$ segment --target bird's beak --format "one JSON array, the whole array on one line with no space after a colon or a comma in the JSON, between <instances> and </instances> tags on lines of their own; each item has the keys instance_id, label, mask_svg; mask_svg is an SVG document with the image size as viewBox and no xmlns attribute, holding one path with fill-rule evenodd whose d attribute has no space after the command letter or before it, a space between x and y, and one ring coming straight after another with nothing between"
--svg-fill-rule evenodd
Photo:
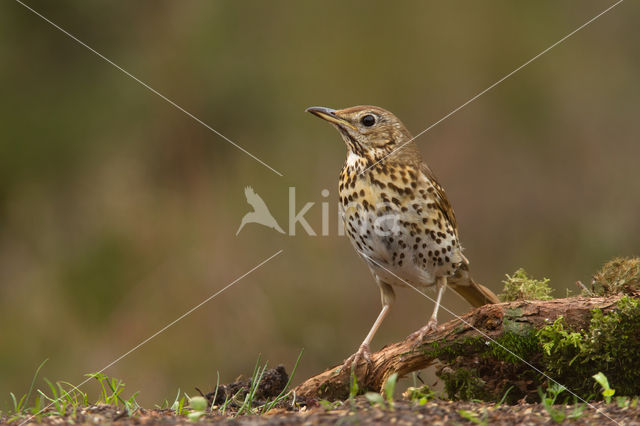
<instances>
[{"instance_id":1,"label":"bird's beak","mask_svg":"<svg viewBox=\"0 0 640 426\"><path fill-rule=\"evenodd\" d=\"M337 111L333 109L324 107L310 107L305 110L325 120L335 124L342 127L348 127L354 130L357 130L355 126L339 116Z\"/></svg>"}]
</instances>

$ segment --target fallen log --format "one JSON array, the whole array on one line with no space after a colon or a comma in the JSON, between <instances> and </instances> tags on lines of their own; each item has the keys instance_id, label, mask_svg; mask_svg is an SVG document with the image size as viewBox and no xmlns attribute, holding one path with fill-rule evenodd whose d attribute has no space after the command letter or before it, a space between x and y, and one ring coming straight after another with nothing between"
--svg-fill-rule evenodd
<instances>
[{"instance_id":1,"label":"fallen log","mask_svg":"<svg viewBox=\"0 0 640 426\"><path fill-rule=\"evenodd\" d=\"M354 370L359 387L374 391L380 391L388 378L395 372L400 377L425 368L444 358L459 357L470 357L487 352L487 347L507 351L517 358L519 354L499 343L507 336L528 336L562 316L566 325L575 330L588 329L594 309L600 309L604 314L616 308L616 304L624 295L620 294L607 297L575 297L562 299L525 301L525 300L482 306L458 318L441 325L437 331L425 337L422 342L406 340L389 345L371 356L371 366L362 361ZM349 395L350 372L343 369L338 365L310 378L295 388L296 394L304 397L329 400L346 399Z\"/></svg>"}]
</instances>

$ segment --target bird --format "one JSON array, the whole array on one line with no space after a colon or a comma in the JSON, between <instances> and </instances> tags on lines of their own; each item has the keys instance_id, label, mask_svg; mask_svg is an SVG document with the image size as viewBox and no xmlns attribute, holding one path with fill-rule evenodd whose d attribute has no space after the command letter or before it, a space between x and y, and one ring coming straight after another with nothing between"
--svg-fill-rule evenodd
<instances>
[{"instance_id":1,"label":"bird","mask_svg":"<svg viewBox=\"0 0 640 426\"><path fill-rule=\"evenodd\" d=\"M427 334L437 330L437 317L443 293L448 286L452 288L475 307L500 302L492 291L472 279L469 272L469 263L460 244L455 214L442 186L423 158L410 132L394 114L382 108L369 105L361 105L338 110L324 107L309 107L306 111L330 123L337 129L347 147L347 157L339 177L339 209L349 241L368 266L380 290L382 309L366 337L356 352L345 360L343 366L354 368L362 361L371 364L370 343L388 313L395 299L394 287L412 286L419 290L436 287L436 299L432 315L424 326L409 336L417 345Z\"/></svg>"},{"instance_id":2,"label":"bird","mask_svg":"<svg viewBox=\"0 0 640 426\"><path fill-rule=\"evenodd\" d=\"M252 187L248 186L244 190L247 203L253 207L254 211L245 214L237 231L236 236L240 233L241 229L248 223L257 223L273 229L283 234L285 233L270 212L266 204L260 196L254 191Z\"/></svg>"}]
</instances>

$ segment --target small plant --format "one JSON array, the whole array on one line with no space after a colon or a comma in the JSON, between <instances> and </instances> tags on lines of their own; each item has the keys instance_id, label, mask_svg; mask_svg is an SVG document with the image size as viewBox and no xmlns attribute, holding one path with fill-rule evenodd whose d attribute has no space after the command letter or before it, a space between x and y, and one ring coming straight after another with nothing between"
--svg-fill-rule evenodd
<instances>
[{"instance_id":1,"label":"small plant","mask_svg":"<svg viewBox=\"0 0 640 426\"><path fill-rule=\"evenodd\" d=\"M512 389L513 391L514 386L512 385L505 391L500 401L496 404L495 408L499 408L502 404L504 404L507 399L508 396L511 391Z\"/></svg>"},{"instance_id":2,"label":"small plant","mask_svg":"<svg viewBox=\"0 0 640 426\"><path fill-rule=\"evenodd\" d=\"M270 403L265 404L265 406L261 414L265 413L272 409L276 404L284 400L289 396L290 392L287 391L295 375L298 366L304 352L304 348L300 352L285 386L278 396ZM294 402L295 400L295 393L294 395Z\"/></svg>"},{"instance_id":3,"label":"small plant","mask_svg":"<svg viewBox=\"0 0 640 426\"><path fill-rule=\"evenodd\" d=\"M398 377L398 373L393 373L386 381L383 387L384 396L390 409L393 410L394 406L394 395Z\"/></svg>"},{"instance_id":4,"label":"small plant","mask_svg":"<svg viewBox=\"0 0 640 426\"><path fill-rule=\"evenodd\" d=\"M359 387L357 382L357 378L354 371L352 370L350 374L350 379L349 396L349 400L352 400L358 395L359 391Z\"/></svg>"},{"instance_id":5,"label":"small plant","mask_svg":"<svg viewBox=\"0 0 640 426\"><path fill-rule=\"evenodd\" d=\"M488 426L488 411L485 409L483 409L483 415L481 419L475 412L467 410L459 410L458 412L461 417L474 423L483 426Z\"/></svg>"},{"instance_id":6,"label":"small plant","mask_svg":"<svg viewBox=\"0 0 640 426\"><path fill-rule=\"evenodd\" d=\"M216 403L219 390L220 380L220 376L219 371L216 371L217 377L216 381L216 385L215 389L214 394L211 405L211 412L213 412Z\"/></svg>"},{"instance_id":7,"label":"small plant","mask_svg":"<svg viewBox=\"0 0 640 426\"><path fill-rule=\"evenodd\" d=\"M99 382L101 390L101 402L118 407L119 402L125 403L120 396L125 386L124 382L115 378L110 378L101 372L97 373L93 373L85 374L85 377L94 378Z\"/></svg>"},{"instance_id":8,"label":"small plant","mask_svg":"<svg viewBox=\"0 0 640 426\"><path fill-rule=\"evenodd\" d=\"M333 401L333 402L326 400L318 400L318 404L326 410L330 411L338 408L343 405L343 401Z\"/></svg>"},{"instance_id":9,"label":"small plant","mask_svg":"<svg viewBox=\"0 0 640 426\"><path fill-rule=\"evenodd\" d=\"M511 276L506 273L506 278L503 282L504 284L503 293L499 295L500 300L504 302L519 300L549 300L553 298L550 295L552 290L549 285L549 279L545 278L542 280L536 280L528 276L524 269L520 268Z\"/></svg>"},{"instance_id":10,"label":"small plant","mask_svg":"<svg viewBox=\"0 0 640 426\"><path fill-rule=\"evenodd\" d=\"M86 377L95 378L100 385L101 396L99 401L108 404L113 405L117 408L121 402L130 417L140 408L136 398L140 392L135 392L131 397L125 400L121 396L126 384L122 380L114 378L110 378L101 372L95 373L85 374ZM85 393L83 406L87 404L87 397ZM78 389L74 387L78 393L83 394ZM74 404L74 411L77 404Z\"/></svg>"},{"instance_id":11,"label":"small plant","mask_svg":"<svg viewBox=\"0 0 640 426\"><path fill-rule=\"evenodd\" d=\"M424 385L420 387L408 387L406 391L402 394L404 398L410 401L415 402L419 405L425 405L429 401L435 398L435 394L428 385Z\"/></svg>"},{"instance_id":12,"label":"small plant","mask_svg":"<svg viewBox=\"0 0 640 426\"><path fill-rule=\"evenodd\" d=\"M227 395L225 398L225 400L221 406L220 409L221 414L224 416L227 408L229 404L231 401L236 399L242 391L240 389L235 395L231 396Z\"/></svg>"},{"instance_id":13,"label":"small plant","mask_svg":"<svg viewBox=\"0 0 640 426\"><path fill-rule=\"evenodd\" d=\"M570 366L579 355L584 340L582 334L577 332L567 331L563 316L559 316L551 325L542 328L536 333L547 356L562 354L564 359L570 358L567 365Z\"/></svg>"},{"instance_id":14,"label":"small plant","mask_svg":"<svg viewBox=\"0 0 640 426\"><path fill-rule=\"evenodd\" d=\"M622 409L627 408L630 406L631 400L629 397L623 396L620 396L616 397L616 403L618 407Z\"/></svg>"},{"instance_id":15,"label":"small plant","mask_svg":"<svg viewBox=\"0 0 640 426\"><path fill-rule=\"evenodd\" d=\"M589 295L607 296L621 293L630 294L640 289L640 258L636 257L634 258L615 258L608 262L593 276L592 285L592 290L588 291Z\"/></svg>"},{"instance_id":16,"label":"small plant","mask_svg":"<svg viewBox=\"0 0 640 426\"><path fill-rule=\"evenodd\" d=\"M72 423L78 408L89 405L88 395L70 382L62 381L53 382L47 378L43 379L48 388L44 390L37 389L33 407L25 408L35 386L35 382L39 372L46 362L46 359L38 368L34 376L28 393L18 400L12 392L10 394L15 410L14 416L8 419L9 422L17 420L27 413L33 413L27 420L34 418L39 422L43 416L53 416L68 417L67 421ZM137 399L138 391L125 401L121 396L126 384L118 379L110 378L100 372L88 374L86 376L97 380L100 385L100 397L98 401L118 407L121 402L130 417L140 408ZM47 411L43 412L44 404Z\"/></svg>"},{"instance_id":17,"label":"small plant","mask_svg":"<svg viewBox=\"0 0 640 426\"><path fill-rule=\"evenodd\" d=\"M592 376L600 385L602 389L602 395L608 405L616 391L610 387L608 379L602 372L598 372L598 373Z\"/></svg>"},{"instance_id":18,"label":"small plant","mask_svg":"<svg viewBox=\"0 0 640 426\"><path fill-rule=\"evenodd\" d=\"M62 416L67 415L67 408L71 408L71 416L74 417L79 406L87 405L88 401L87 394L81 391L69 382L61 381L55 383L55 385L49 380L44 378L45 383L47 384L51 392L52 396L49 396L39 389L37 391L41 397L41 401L48 401L54 409L53 413ZM69 389L65 389L66 385Z\"/></svg>"},{"instance_id":19,"label":"small plant","mask_svg":"<svg viewBox=\"0 0 640 426\"><path fill-rule=\"evenodd\" d=\"M365 393L365 396L369 402L373 405L378 405L383 408L387 407L391 410L395 409L394 408L394 396L395 388L397 383L398 375L397 373L393 373L386 381L382 389L382 393L370 392Z\"/></svg>"},{"instance_id":20,"label":"small plant","mask_svg":"<svg viewBox=\"0 0 640 426\"><path fill-rule=\"evenodd\" d=\"M378 406L382 408L385 408L385 400L383 396L379 393L375 392L366 392L364 396L369 402L372 405Z\"/></svg>"},{"instance_id":21,"label":"small plant","mask_svg":"<svg viewBox=\"0 0 640 426\"><path fill-rule=\"evenodd\" d=\"M199 420L202 416L206 415L207 401L204 397L200 396L193 396L189 401L189 406L192 410L187 414L187 418L191 421L195 422Z\"/></svg>"},{"instance_id":22,"label":"small plant","mask_svg":"<svg viewBox=\"0 0 640 426\"><path fill-rule=\"evenodd\" d=\"M133 416L136 411L140 408L140 406L136 399L139 393L140 392L135 392L130 398L124 401L125 408L129 417Z\"/></svg>"},{"instance_id":23,"label":"small plant","mask_svg":"<svg viewBox=\"0 0 640 426\"><path fill-rule=\"evenodd\" d=\"M215 404L218 398L219 389L221 390L219 372L217 375L216 387L213 396L211 408L211 412L216 409L224 416L229 407L234 405L239 407L234 416L235 417L242 415L262 415L274 408L277 404L281 403L290 398L292 406L295 406L296 397L295 393L289 389L296 372L304 351L305 350L301 350L297 358L291 373L288 378L286 384L275 398L262 401L258 403L257 399L262 398L260 388L268 368L268 363L261 364L261 356L258 356L252 375L247 386L243 385L234 395L229 395L227 391L223 390L225 393L225 401L217 407Z\"/></svg>"},{"instance_id":24,"label":"small plant","mask_svg":"<svg viewBox=\"0 0 640 426\"><path fill-rule=\"evenodd\" d=\"M548 387L546 392L542 392L539 388L539 393L541 400L541 402L544 408L550 416L552 420L557 423L561 423L565 420L566 415L564 411L556 408L554 406L559 395L567 389L564 386L557 383L552 384L554 385Z\"/></svg>"},{"instance_id":25,"label":"small plant","mask_svg":"<svg viewBox=\"0 0 640 426\"><path fill-rule=\"evenodd\" d=\"M13 409L8 412L14 415L8 419L8 422L11 422L20 418L24 414L28 411L38 413L40 410L39 404L40 402L40 398L36 398L36 406L33 410L29 410L26 406L30 399L35 386L35 383L38 375L43 366L47 363L48 359L45 359L38 367L35 372L30 386L28 392L18 399L13 392L9 393L13 405Z\"/></svg>"},{"instance_id":26,"label":"small plant","mask_svg":"<svg viewBox=\"0 0 640 426\"><path fill-rule=\"evenodd\" d=\"M585 403L579 403L578 400L577 396L574 395L573 400L573 405L572 403L573 408L571 412L568 417L570 419L576 419L581 418L587 406Z\"/></svg>"},{"instance_id":27,"label":"small plant","mask_svg":"<svg viewBox=\"0 0 640 426\"><path fill-rule=\"evenodd\" d=\"M242 404L236 413L235 417L237 417L243 413L252 414L252 409L253 401L256 393L259 387L261 381L267 368L267 363L264 364L264 366L260 367L260 362L261 358L259 354L250 383L249 389Z\"/></svg>"},{"instance_id":28,"label":"small plant","mask_svg":"<svg viewBox=\"0 0 640 426\"><path fill-rule=\"evenodd\" d=\"M165 398L163 402L160 404L154 404L155 408L161 410L170 409L170 406L168 400ZM178 396L180 391L178 389Z\"/></svg>"},{"instance_id":29,"label":"small plant","mask_svg":"<svg viewBox=\"0 0 640 426\"><path fill-rule=\"evenodd\" d=\"M640 332L640 299L623 295L610 310L593 309L588 329L577 331L570 329L562 318L540 329L536 334L543 349L543 361L545 368L545 373L563 383L585 399L598 390L598 385L591 376L599 371L616 384L616 394L624 396L638 395L640 391L640 359L637 355L640 351L640 341L637 337Z\"/></svg>"},{"instance_id":30,"label":"small plant","mask_svg":"<svg viewBox=\"0 0 640 426\"><path fill-rule=\"evenodd\" d=\"M186 414L184 410L185 406L185 402L186 400L185 396L180 397L181 393L180 389L178 389L177 395L173 403L170 408L172 410L179 416L185 414Z\"/></svg>"}]
</instances>

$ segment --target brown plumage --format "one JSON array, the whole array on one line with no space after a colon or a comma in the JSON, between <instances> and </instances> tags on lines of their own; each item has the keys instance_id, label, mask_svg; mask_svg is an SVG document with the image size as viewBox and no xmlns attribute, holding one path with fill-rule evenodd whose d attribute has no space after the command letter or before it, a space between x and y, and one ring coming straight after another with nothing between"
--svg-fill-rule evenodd
<instances>
[{"instance_id":1,"label":"brown plumage","mask_svg":"<svg viewBox=\"0 0 640 426\"><path fill-rule=\"evenodd\" d=\"M411 135L399 119L384 109L373 106L357 106L341 110L313 107L306 110L331 123L337 128L347 147L347 159L340 175L339 188L341 211L346 232L355 249L367 263L381 291L382 309L372 328L357 352L345 361L345 366L354 365L361 359L369 360L369 346L371 339L386 316L395 296L393 286L414 286L421 289L436 285L437 292L436 305L428 324L412 336L419 340L436 327L439 304L445 288L449 285L474 306L499 302L494 293L471 279L467 260L459 243L457 224L454 212L442 186L424 161Z\"/></svg>"}]
</instances>

